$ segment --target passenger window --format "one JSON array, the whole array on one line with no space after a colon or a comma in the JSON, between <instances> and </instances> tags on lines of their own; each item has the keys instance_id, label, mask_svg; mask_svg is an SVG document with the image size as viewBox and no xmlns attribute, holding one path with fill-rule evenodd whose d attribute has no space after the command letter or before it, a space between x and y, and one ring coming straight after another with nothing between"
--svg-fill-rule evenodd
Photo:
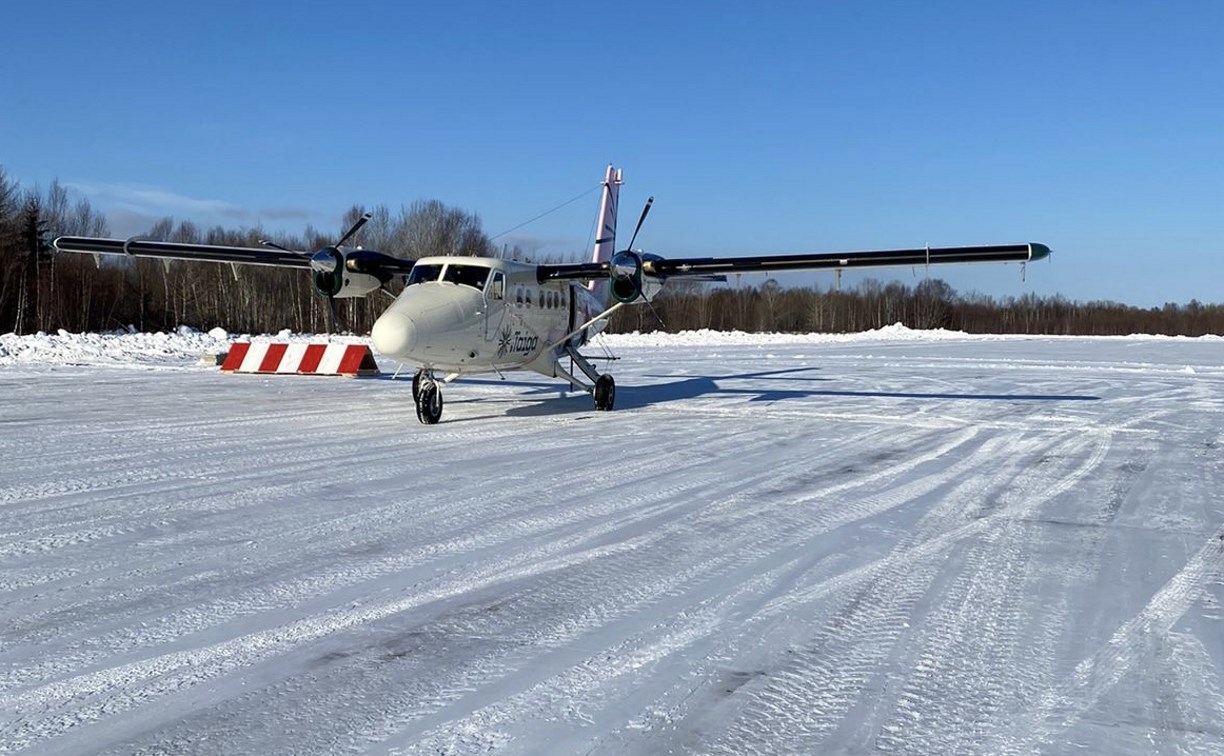
<instances>
[{"instance_id":1,"label":"passenger window","mask_svg":"<svg viewBox=\"0 0 1224 756\"><path fill-rule=\"evenodd\" d=\"M529 287L526 291L526 298L525 300L528 307L532 306L532 291Z\"/></svg>"}]
</instances>

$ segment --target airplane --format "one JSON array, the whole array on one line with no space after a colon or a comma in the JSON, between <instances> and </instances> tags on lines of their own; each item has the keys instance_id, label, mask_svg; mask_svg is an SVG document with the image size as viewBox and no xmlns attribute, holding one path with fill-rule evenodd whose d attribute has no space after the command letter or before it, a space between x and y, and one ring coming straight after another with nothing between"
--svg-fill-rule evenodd
<instances>
[{"instance_id":1,"label":"airplane","mask_svg":"<svg viewBox=\"0 0 1224 756\"><path fill-rule=\"evenodd\" d=\"M613 313L624 306L648 305L671 280L722 280L731 273L968 263L1025 263L1049 257L1048 246L1032 243L735 257L668 258L632 248L654 201L649 197L627 246L616 249L617 211L623 172L609 165L603 178L596 239L589 263L534 264L495 258L428 256L413 260L345 245L372 216L365 214L336 243L308 254L263 242L264 248L64 236L53 241L58 252L137 257L226 263L245 264L307 269L314 288L329 300L334 318L336 299L362 297L380 290L397 277L404 279L404 289L375 321L370 336L376 351L389 358L417 368L411 385L417 417L425 425L440 422L443 408L442 387L464 376L525 369L568 382L574 389L590 394L597 411L611 411L615 403L615 380L601 371L579 350L606 327Z\"/></svg>"}]
</instances>

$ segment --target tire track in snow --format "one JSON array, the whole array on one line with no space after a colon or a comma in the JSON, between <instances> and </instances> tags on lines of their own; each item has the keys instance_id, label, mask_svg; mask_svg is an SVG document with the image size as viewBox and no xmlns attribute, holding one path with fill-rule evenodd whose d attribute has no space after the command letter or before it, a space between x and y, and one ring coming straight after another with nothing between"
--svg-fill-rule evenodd
<instances>
[{"instance_id":1,"label":"tire track in snow","mask_svg":"<svg viewBox=\"0 0 1224 756\"><path fill-rule=\"evenodd\" d=\"M711 752L753 753L762 721L770 722L770 748L809 750L817 747L836 727L872 681L881 663L905 631L913 606L937 571L923 568L930 560L942 558L947 549L1014 517L1020 516L1063 492L1097 467L1109 446L1092 437L1064 441L1060 445L1070 447L1097 446L1090 458L1065 474L1053 470L1041 477L1032 476L1006 494L1013 504L992 510L989 514L916 543L901 543L888 555L780 599L762 613L762 617L802 612L803 605L832 597L866 583L868 587L860 598L871 597L873 585L882 584L879 602L852 601L803 646L791 649L783 666L743 692L751 697L740 714L709 746ZM897 583L895 596L887 595L889 574ZM888 600L904 601L901 605L888 606Z\"/></svg>"},{"instance_id":2,"label":"tire track in snow","mask_svg":"<svg viewBox=\"0 0 1224 756\"><path fill-rule=\"evenodd\" d=\"M432 694L422 696L418 690L411 697L412 711L428 710L449 703L457 692L471 691L477 685L488 685L488 675L500 673L507 667L505 661L488 661L479 669L463 670L457 678L439 683ZM654 576L655 584L643 598L643 587L651 587L651 582L640 577L622 581L623 591L610 592L612 596L633 598L639 604L676 587L676 574ZM549 647L558 645L564 639L585 628L600 624L597 619L604 621L616 612L605 607L584 619L570 620L562 626L561 635L551 634L551 640L537 640L535 645ZM606 574L601 575L594 585L589 585L592 578L579 573L577 579L584 586L568 592L573 598L557 600L558 606L580 606L580 598L609 592L602 591L599 582L608 580ZM761 466L760 477L794 471L784 469L770 471ZM810 463L810 458L798 458L790 465L796 469ZM503 631L485 628L481 635L504 636ZM658 533L656 538L667 539L669 531L674 532L676 525ZM557 585L563 585L574 580L563 580L558 584L550 582L550 590ZM672 498L669 492L663 490L663 500ZM699 574L704 570L699 567L689 570ZM744 481L742 487L751 485L753 481ZM654 559L646 560L647 565L654 563ZM507 613L509 609L503 608L501 614ZM708 574L702 580L710 580ZM507 601L498 604L504 607ZM722 559L726 555L718 552Z\"/></svg>"},{"instance_id":3,"label":"tire track in snow","mask_svg":"<svg viewBox=\"0 0 1224 756\"><path fill-rule=\"evenodd\" d=\"M35 740L57 736L82 723L118 713L141 703L255 663L270 656L354 626L379 620L426 604L530 576L564 570L602 556L638 548L659 536L648 534L633 540L585 551L567 551L582 539L576 538L558 543L549 553L535 554L512 563L488 565L462 580L449 581L427 591L372 606L333 611L211 645L166 653L158 656L51 683L17 694L0 694L0 707L22 711L43 711L84 697L95 699L42 717L20 716L14 721L0 725L0 746L9 752L32 745Z\"/></svg>"},{"instance_id":4,"label":"tire track in snow","mask_svg":"<svg viewBox=\"0 0 1224 756\"><path fill-rule=\"evenodd\" d=\"M798 505L814 498L833 498L827 494L846 491L846 484L834 484L816 496L789 499L772 506L797 513L793 521L786 524L770 521L776 529L763 533L749 526L760 519L760 513L751 509L745 510L732 498L716 508L740 513L739 521L718 524L719 531L727 533L727 539L714 558L722 564L701 564L696 573L701 579L694 585L685 585L688 576L665 592L669 610L651 612L659 616L689 616L703 602L724 601L728 592L737 595L744 593L743 586L748 583L765 585L777 579L772 574L800 559L811 540L864 516L864 512L878 513L910 499L920 490L936 488L948 475L957 474L957 469L945 469L872 496L876 507L864 506L858 511L831 518L803 516ZM435 727L438 731L455 734L480 729L479 721L491 716L503 723L510 720L518 698L513 696ZM969 433L903 466L928 463L971 439L974 434ZM621 667L615 654L603 651L599 656L586 658L578 664L583 668ZM405 729L417 716L393 719L379 731L368 735L369 739L379 742L397 729ZM556 689L563 684L554 679L542 679L533 688ZM450 687L460 689L471 686L471 681L466 680ZM884 474L876 474L860 483L876 482ZM732 536L740 533L753 533L752 538ZM740 579L726 580L732 574L741 575ZM448 715L441 712L434 720ZM761 575L772 576L766 581Z\"/></svg>"},{"instance_id":5,"label":"tire track in snow","mask_svg":"<svg viewBox=\"0 0 1224 756\"><path fill-rule=\"evenodd\" d=\"M940 454L944 448L951 448L959 444L972 437L973 434L963 434L963 438L955 439L950 442L945 442L940 448ZM835 492L845 490L856 485L852 480L849 485L844 483L834 485L831 490ZM801 457L794 462L797 468L810 463L810 459ZM860 481L856 484L863 484L878 477L882 474L878 474L869 478ZM777 474L762 467L762 475L771 474ZM195 660L194 663L198 669L200 665L199 660ZM165 674L160 671L159 674ZM668 494L665 490L663 493Z\"/></svg>"},{"instance_id":6,"label":"tire track in snow","mask_svg":"<svg viewBox=\"0 0 1224 756\"><path fill-rule=\"evenodd\" d=\"M174 638L240 617L279 608L291 608L339 588L424 565L454 554L467 555L454 561L462 565L480 550L494 544L517 542L530 535L550 539L564 524L609 516L618 507L634 506L632 498L565 508L559 519L532 512L521 497L508 497L481 517L484 531L472 533L462 512L439 520L419 515L411 504L397 503L349 513L302 527L283 529L276 523L277 556L286 554L302 564L326 564L323 574L310 574L299 567L249 565L244 571L252 575L286 573L296 576L273 584L252 583L248 589L223 598L211 598L141 624L135 631L124 629L115 634L99 636L96 618L81 610L89 606L81 603L58 611L71 613L73 623L90 629L81 646L91 649L88 655L74 658L58 655L43 665L26 663L23 673L0 681L0 690L27 683L31 680L96 663L98 659ZM328 534L350 530L359 526L370 540L405 541L404 531L428 535L430 544L352 567L352 559L328 558L335 544L324 539ZM94 600L107 607L121 601L138 605L148 600L148 594L174 596L161 584L138 583L120 596L110 593ZM223 563L247 561L252 548L242 543L209 551ZM533 492L549 500L564 500L564 481ZM678 482L653 492L664 500L681 492L686 484ZM652 463L644 459L626 467L627 472L645 474ZM57 621L47 629L62 637L73 626ZM134 581L141 572L122 572L120 582ZM359 469L349 473L353 480L363 477ZM186 582L199 581L200 575L188 575ZM24 622L36 620L38 615L26 615ZM255 539L260 533L247 533Z\"/></svg>"},{"instance_id":7,"label":"tire track in snow","mask_svg":"<svg viewBox=\"0 0 1224 756\"><path fill-rule=\"evenodd\" d=\"M612 531L623 524L616 520L604 520L599 522L599 526L593 529L581 532L574 536L564 540L553 540L545 551L552 554L555 549L560 549L570 544L579 543L584 539L592 537L603 531ZM101 677L93 676L85 686L86 690L97 684L107 687L104 680L106 673L100 673ZM657 492L662 495L665 501L669 495L679 490L678 485L670 489L665 487ZM132 641L131 646L141 645L148 641L148 635L139 635ZM155 665L150 670L150 674L156 676L166 675L166 671ZM124 669L141 669L141 664L137 663L125 665ZM201 668L201 659L192 659L190 664L196 666L197 670ZM598 515L601 519L607 515L605 511L595 508ZM805 463L810 460L800 460L796 464ZM547 537L552 538L552 533L545 533ZM522 560L514 559L512 565ZM558 486L563 486L564 482L559 482ZM592 509L593 505L588 505L587 509ZM732 439L736 434L732 434Z\"/></svg>"},{"instance_id":8,"label":"tire track in snow","mask_svg":"<svg viewBox=\"0 0 1224 756\"><path fill-rule=\"evenodd\" d=\"M1027 519L1058 494L1049 490L1047 473L1039 480L1024 480L1018 488L1005 493L1007 500L998 505L999 527L970 545L957 578L939 594L939 601L923 625L927 630L915 669L903 683L892 717L884 723L874 745L882 750L910 752L979 752L982 739L999 726L998 713L1008 710L1008 703L1041 688L1040 671L1027 659L1019 658L1022 607L1030 600L1024 578L1032 559ZM1107 440L1090 453L1088 461L1068 478L1058 477L1055 489L1067 490L1102 465L1111 446ZM1076 460L1085 441L1076 438L1051 448L1041 458L1043 465L1063 469L1051 455ZM1047 657L1046 649L1032 647L1039 639L1031 636L1026 651L1039 659Z\"/></svg>"},{"instance_id":9,"label":"tire track in snow","mask_svg":"<svg viewBox=\"0 0 1224 756\"><path fill-rule=\"evenodd\" d=\"M1013 727L993 739L989 744L994 753L1028 753L1048 743L1051 739L1071 726L1107 692L1118 684L1137 661L1145 655L1148 638L1168 635L1173 626L1200 597L1205 585L1224 576L1224 528L1218 528L1180 571L1165 584L1139 613L1121 625L1095 653L1078 664L1071 679L1065 684L1038 696L1036 704L1014 719Z\"/></svg>"}]
</instances>

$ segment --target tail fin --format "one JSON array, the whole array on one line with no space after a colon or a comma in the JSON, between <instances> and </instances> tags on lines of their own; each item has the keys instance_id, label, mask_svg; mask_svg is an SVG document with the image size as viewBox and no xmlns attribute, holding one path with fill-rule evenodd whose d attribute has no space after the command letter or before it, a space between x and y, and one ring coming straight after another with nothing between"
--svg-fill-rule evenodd
<instances>
[{"instance_id":1,"label":"tail fin","mask_svg":"<svg viewBox=\"0 0 1224 756\"><path fill-rule=\"evenodd\" d=\"M611 259L615 252L615 243L619 187L623 182L621 170L615 169L609 164L605 176L599 214L597 235L594 246L592 262L605 262ZM590 282L589 289L602 301L607 301L609 282L605 279Z\"/></svg>"}]
</instances>

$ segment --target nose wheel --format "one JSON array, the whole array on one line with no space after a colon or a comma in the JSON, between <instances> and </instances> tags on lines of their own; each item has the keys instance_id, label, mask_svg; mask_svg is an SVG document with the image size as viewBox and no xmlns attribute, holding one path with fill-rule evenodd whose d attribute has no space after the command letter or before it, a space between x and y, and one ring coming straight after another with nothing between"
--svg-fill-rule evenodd
<instances>
[{"instance_id":1,"label":"nose wheel","mask_svg":"<svg viewBox=\"0 0 1224 756\"><path fill-rule=\"evenodd\" d=\"M443 401L439 383L434 378L431 372L423 369L417 371L413 379L413 395L417 416L420 422L426 424L435 424L439 422L443 407Z\"/></svg>"}]
</instances>

